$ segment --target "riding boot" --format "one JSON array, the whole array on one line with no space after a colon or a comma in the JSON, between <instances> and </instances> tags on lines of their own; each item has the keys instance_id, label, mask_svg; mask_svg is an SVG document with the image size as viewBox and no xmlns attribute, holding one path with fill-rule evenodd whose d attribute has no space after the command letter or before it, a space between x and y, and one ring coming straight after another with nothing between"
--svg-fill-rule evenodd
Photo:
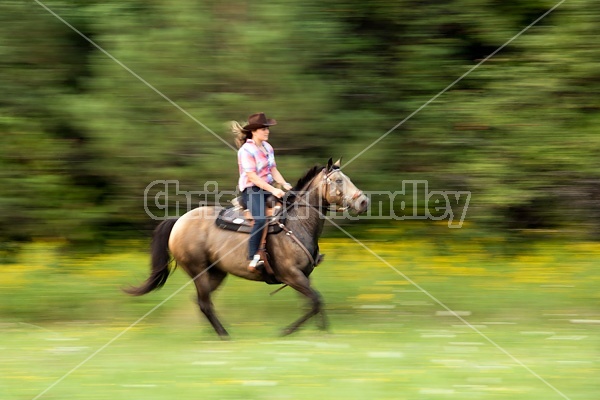
<instances>
[{"instance_id":1,"label":"riding boot","mask_svg":"<svg viewBox=\"0 0 600 400\"><path fill-rule=\"evenodd\" d=\"M248 266L248 270L252 272L259 271L264 266L264 262L261 258L259 254L255 254L253 258L250 262Z\"/></svg>"}]
</instances>

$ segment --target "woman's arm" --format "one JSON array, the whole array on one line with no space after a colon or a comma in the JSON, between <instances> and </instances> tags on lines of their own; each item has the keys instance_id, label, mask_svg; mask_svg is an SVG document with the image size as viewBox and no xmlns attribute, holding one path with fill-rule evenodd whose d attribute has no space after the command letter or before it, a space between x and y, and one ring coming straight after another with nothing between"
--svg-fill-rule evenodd
<instances>
[{"instance_id":1,"label":"woman's arm","mask_svg":"<svg viewBox=\"0 0 600 400\"><path fill-rule=\"evenodd\" d=\"M282 190L274 187L265 181L260 178L254 171L247 171L246 173L248 180L256 186L262 189L271 193L278 198L282 198L285 194Z\"/></svg>"},{"instance_id":2,"label":"woman's arm","mask_svg":"<svg viewBox=\"0 0 600 400\"><path fill-rule=\"evenodd\" d=\"M272 167L271 169L271 173L275 181L276 182L282 185L286 190L290 190L293 186L287 182L286 181L276 167Z\"/></svg>"}]
</instances>

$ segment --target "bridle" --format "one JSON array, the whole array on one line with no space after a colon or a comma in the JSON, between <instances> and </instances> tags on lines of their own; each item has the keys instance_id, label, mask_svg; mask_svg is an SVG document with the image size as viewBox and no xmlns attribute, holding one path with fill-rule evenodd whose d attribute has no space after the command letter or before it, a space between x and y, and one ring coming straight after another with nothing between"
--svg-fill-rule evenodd
<instances>
[{"instance_id":1,"label":"bridle","mask_svg":"<svg viewBox=\"0 0 600 400\"><path fill-rule=\"evenodd\" d=\"M284 199L280 199L287 209L286 212L290 207L299 206L312 207L319 210L323 215L328 211L344 211L348 209L348 207L342 207L336 204L337 208L331 209L331 204L327 198L331 190L330 186L332 182L331 175L336 172L340 172L339 169L334 169L324 174L323 180L325 187L325 200L329 203L327 206L310 204L304 199L300 202L296 200L288 203ZM286 236L290 237L295 241L308 257L309 261L313 267L319 264L318 263L313 256L300 239L298 239L290 229L286 227L284 223L279 222L279 226L285 231ZM358 197L362 195L362 191L357 189L351 196L342 196L343 194L340 190L336 190L336 196L341 197L343 203L357 199ZM272 293L273 295L288 285L285 285ZM327 172L324 168L322 172ZM314 177L311 182L312 183L314 181Z\"/></svg>"},{"instance_id":2,"label":"bridle","mask_svg":"<svg viewBox=\"0 0 600 400\"><path fill-rule=\"evenodd\" d=\"M308 203L306 200L300 201L295 200L288 203L283 201L287 206L297 206L312 207L318 209L323 213L330 211L334 211L338 212L345 211L350 207L348 206L344 207L338 204L332 204L336 207L332 208L328 198L331 191L330 187L332 183L331 175L337 172L342 172L338 169L334 169L324 174L323 181L325 185L325 198L329 204L325 206L320 204L318 205ZM343 192L339 190L336 190L335 195L342 198L342 204L346 203L347 204L355 200L363 194L362 191L357 189L351 196L342 196ZM323 170L325 173L325 168Z\"/></svg>"},{"instance_id":3,"label":"bridle","mask_svg":"<svg viewBox=\"0 0 600 400\"><path fill-rule=\"evenodd\" d=\"M336 190L336 196L340 197L341 195L342 204L347 204L355 200L363 194L362 190L357 189L350 197L346 195L342 196L344 194L341 190ZM322 178L325 182L325 189L327 194L331 193L330 192L330 186L332 182L331 175L337 172L342 172L338 169L334 169L328 173ZM337 204L334 204L338 207L332 211L344 211L348 209L348 206L344 207Z\"/></svg>"}]
</instances>

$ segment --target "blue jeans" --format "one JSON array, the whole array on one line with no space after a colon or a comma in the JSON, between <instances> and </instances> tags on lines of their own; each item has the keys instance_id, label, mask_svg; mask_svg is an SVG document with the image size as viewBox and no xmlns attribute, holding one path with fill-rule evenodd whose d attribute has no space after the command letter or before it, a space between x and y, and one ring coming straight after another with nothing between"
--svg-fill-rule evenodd
<instances>
[{"instance_id":1,"label":"blue jeans","mask_svg":"<svg viewBox=\"0 0 600 400\"><path fill-rule=\"evenodd\" d=\"M266 224L266 199L270 194L270 193L256 186L252 186L243 190L242 195L242 199L254 220L254 224L250 235L248 253L248 258L250 261L258 251L262 237L262 231Z\"/></svg>"}]
</instances>

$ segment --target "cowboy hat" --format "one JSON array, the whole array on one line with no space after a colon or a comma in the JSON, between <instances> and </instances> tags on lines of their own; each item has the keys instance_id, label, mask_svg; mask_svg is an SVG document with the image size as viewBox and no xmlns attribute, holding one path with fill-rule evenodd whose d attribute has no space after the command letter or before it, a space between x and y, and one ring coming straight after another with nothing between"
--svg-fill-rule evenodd
<instances>
[{"instance_id":1,"label":"cowboy hat","mask_svg":"<svg viewBox=\"0 0 600 400\"><path fill-rule=\"evenodd\" d=\"M257 113L249 116L247 125L242 128L244 131L250 131L265 127L276 125L277 121L274 119L267 119L264 113Z\"/></svg>"}]
</instances>

